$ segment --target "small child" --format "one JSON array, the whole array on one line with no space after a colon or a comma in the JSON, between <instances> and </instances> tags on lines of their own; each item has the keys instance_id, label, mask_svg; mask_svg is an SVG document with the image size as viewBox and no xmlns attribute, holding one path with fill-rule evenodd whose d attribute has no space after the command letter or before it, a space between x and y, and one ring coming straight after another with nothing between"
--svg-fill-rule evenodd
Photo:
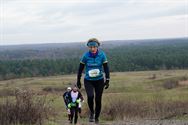
<instances>
[{"instance_id":1,"label":"small child","mask_svg":"<svg viewBox=\"0 0 188 125\"><path fill-rule=\"evenodd\" d=\"M75 84L74 86L70 92L68 94L68 98L69 102L68 107L70 110L71 114L70 117L71 115L70 122L71 124L73 121L73 117L74 119L74 124L77 124L78 115L79 109L79 103L83 101L84 100L82 95L80 91L79 93L77 86Z\"/></svg>"},{"instance_id":2,"label":"small child","mask_svg":"<svg viewBox=\"0 0 188 125\"><path fill-rule=\"evenodd\" d=\"M70 122L71 117L70 108L69 110L68 105L69 101L68 94L71 90L71 87L67 87L67 90L66 91L63 95L63 97L65 104L68 115L68 119Z\"/></svg>"}]
</instances>

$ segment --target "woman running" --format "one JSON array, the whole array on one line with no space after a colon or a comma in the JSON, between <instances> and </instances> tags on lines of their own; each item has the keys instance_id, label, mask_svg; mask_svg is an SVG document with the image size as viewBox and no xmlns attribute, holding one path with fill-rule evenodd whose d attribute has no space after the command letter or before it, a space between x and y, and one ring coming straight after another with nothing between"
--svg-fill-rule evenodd
<instances>
[{"instance_id":1,"label":"woman running","mask_svg":"<svg viewBox=\"0 0 188 125\"><path fill-rule=\"evenodd\" d=\"M109 86L110 75L109 70L107 58L105 54L102 50L99 50L100 43L99 42L96 38L93 38L88 40L87 44L89 51L83 54L82 58L81 58L78 72L77 77L77 85L80 90L81 86L81 81L82 72L85 66L85 72L84 85L86 90L87 96L88 105L90 110L90 113L89 122L92 122L99 123L99 117L101 110L101 102L102 98L103 88L107 89ZM94 92L95 94L95 112L94 109ZM105 81L103 75L103 70L104 68L105 76Z\"/></svg>"}]
</instances>

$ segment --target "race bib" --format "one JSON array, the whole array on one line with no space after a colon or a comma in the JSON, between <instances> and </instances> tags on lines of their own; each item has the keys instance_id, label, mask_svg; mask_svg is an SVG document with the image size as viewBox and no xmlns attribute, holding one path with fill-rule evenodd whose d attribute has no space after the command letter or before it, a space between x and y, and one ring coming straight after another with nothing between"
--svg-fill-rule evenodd
<instances>
[{"instance_id":1,"label":"race bib","mask_svg":"<svg viewBox=\"0 0 188 125\"><path fill-rule=\"evenodd\" d=\"M98 69L91 69L93 70L89 70L88 74L89 72L89 77L95 77L99 76L100 72L100 70Z\"/></svg>"}]
</instances>

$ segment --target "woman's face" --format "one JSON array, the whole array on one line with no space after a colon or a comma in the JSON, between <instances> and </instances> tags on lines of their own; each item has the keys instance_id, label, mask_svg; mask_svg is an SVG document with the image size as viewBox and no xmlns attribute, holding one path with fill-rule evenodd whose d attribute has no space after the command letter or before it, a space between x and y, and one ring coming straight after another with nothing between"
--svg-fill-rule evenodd
<instances>
[{"instance_id":1,"label":"woman's face","mask_svg":"<svg viewBox=\"0 0 188 125\"><path fill-rule=\"evenodd\" d=\"M95 53L97 52L98 47L94 46L90 46L92 47L88 47L90 52Z\"/></svg>"}]
</instances>

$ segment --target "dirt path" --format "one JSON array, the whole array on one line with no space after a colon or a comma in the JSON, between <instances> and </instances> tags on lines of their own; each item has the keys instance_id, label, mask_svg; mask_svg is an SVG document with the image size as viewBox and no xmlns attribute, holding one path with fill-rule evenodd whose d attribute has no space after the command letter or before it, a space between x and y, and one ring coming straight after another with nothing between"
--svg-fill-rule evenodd
<instances>
[{"instance_id":1,"label":"dirt path","mask_svg":"<svg viewBox=\"0 0 188 125\"><path fill-rule=\"evenodd\" d=\"M104 122L98 124L92 123L90 123L85 120L81 120L77 125L188 125L188 120L142 120L138 121L140 120L132 121L114 121L110 122L110 121L104 123ZM59 121L60 125L72 125L67 121Z\"/></svg>"},{"instance_id":2,"label":"dirt path","mask_svg":"<svg viewBox=\"0 0 188 125\"><path fill-rule=\"evenodd\" d=\"M179 85L188 86L188 80L184 81L180 81L179 84Z\"/></svg>"},{"instance_id":3,"label":"dirt path","mask_svg":"<svg viewBox=\"0 0 188 125\"><path fill-rule=\"evenodd\" d=\"M187 121L183 120L185 121L181 120L183 121L177 120L145 120L143 121L130 121L116 122L115 122L110 125L188 125L188 119Z\"/></svg>"}]
</instances>

